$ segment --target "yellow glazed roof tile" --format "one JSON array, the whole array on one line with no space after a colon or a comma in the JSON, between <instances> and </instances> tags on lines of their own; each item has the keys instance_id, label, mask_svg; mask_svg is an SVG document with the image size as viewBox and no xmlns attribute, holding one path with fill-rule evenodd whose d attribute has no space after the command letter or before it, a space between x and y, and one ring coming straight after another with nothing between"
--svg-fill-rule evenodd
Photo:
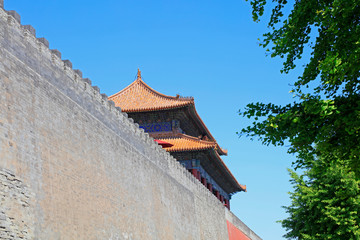
<instances>
[{"instance_id":1,"label":"yellow glazed roof tile","mask_svg":"<svg viewBox=\"0 0 360 240\"><path fill-rule=\"evenodd\" d=\"M166 151L171 152L192 151L196 151L210 149L212 148L215 149L217 145L216 142L203 140L198 139L198 138L183 134L176 134L178 135L156 138L169 143L173 145L174 146L165 149Z\"/></svg>"}]
</instances>

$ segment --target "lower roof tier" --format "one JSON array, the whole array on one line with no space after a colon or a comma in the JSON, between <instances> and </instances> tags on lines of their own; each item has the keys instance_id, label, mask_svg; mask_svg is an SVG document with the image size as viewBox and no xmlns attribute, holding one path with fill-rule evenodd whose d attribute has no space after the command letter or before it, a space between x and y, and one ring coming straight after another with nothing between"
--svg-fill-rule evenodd
<instances>
[{"instance_id":1,"label":"lower roof tier","mask_svg":"<svg viewBox=\"0 0 360 240\"><path fill-rule=\"evenodd\" d=\"M152 136L163 141L164 141L173 145L174 146L164 149L171 153L176 159L180 160L199 159L203 168L207 171L222 188L229 194L241 191L246 191L246 186L239 184L235 178L220 157L216 148L218 146L216 142L203 140L190 136L183 134L178 134L171 136Z\"/></svg>"}]
</instances>

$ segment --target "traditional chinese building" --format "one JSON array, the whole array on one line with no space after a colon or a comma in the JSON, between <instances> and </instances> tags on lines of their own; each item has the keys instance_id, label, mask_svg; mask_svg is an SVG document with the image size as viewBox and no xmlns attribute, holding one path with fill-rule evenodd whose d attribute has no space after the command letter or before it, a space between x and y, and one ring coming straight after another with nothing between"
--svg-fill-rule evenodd
<instances>
[{"instance_id":1,"label":"traditional chinese building","mask_svg":"<svg viewBox=\"0 0 360 240\"><path fill-rule=\"evenodd\" d=\"M239 184L235 178L222 160L220 156L227 155L227 151L220 147L198 114L192 97L168 96L160 93L151 88L142 80L140 71L138 69L137 79L127 87L119 92L109 97L109 100L114 101L115 106L119 107L138 123L140 128L142 128L161 144L175 158L212 192L226 207L230 208L229 200L232 194L241 191L246 191L246 186Z\"/></svg>"}]
</instances>

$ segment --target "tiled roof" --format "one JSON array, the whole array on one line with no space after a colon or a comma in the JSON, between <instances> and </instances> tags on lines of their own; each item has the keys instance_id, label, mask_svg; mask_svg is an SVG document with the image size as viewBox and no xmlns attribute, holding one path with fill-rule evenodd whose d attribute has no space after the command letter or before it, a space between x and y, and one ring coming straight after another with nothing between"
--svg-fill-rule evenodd
<instances>
[{"instance_id":1,"label":"tiled roof","mask_svg":"<svg viewBox=\"0 0 360 240\"><path fill-rule=\"evenodd\" d=\"M156 91L146 84L142 79L140 69L138 71L137 79L127 87L119 92L109 97L108 99L113 101L117 107L121 108L123 112L142 112L162 110L178 108L188 106L190 107L188 109L190 114L199 125L207 134L211 140L216 141L198 114L195 108L194 100L192 97L184 98L177 96L175 97L162 94ZM220 148L218 144L216 148L220 155L227 155L227 150Z\"/></svg>"},{"instance_id":2,"label":"tiled roof","mask_svg":"<svg viewBox=\"0 0 360 240\"><path fill-rule=\"evenodd\" d=\"M156 138L169 143L173 145L174 146L165 149L166 151L171 152L193 151L196 151L210 149L214 149L217 147L217 143L212 141L201 140L198 138L183 134L177 134L177 135L165 137L162 137Z\"/></svg>"},{"instance_id":3,"label":"tiled roof","mask_svg":"<svg viewBox=\"0 0 360 240\"><path fill-rule=\"evenodd\" d=\"M142 82L140 71L138 71L138 76L136 80L127 87L119 92L109 97L108 99L114 101L115 106L119 107L125 112L133 112L152 111L177 108L192 104L194 103L194 99L190 97L186 98L180 97L178 95L175 97L165 95L158 92L154 90L150 87L143 81Z\"/></svg>"}]
</instances>

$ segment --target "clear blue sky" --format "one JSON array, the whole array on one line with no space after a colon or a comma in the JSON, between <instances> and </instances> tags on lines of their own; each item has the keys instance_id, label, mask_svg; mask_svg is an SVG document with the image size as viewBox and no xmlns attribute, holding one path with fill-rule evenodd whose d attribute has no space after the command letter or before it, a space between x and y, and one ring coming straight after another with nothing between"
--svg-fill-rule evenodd
<instances>
[{"instance_id":1,"label":"clear blue sky","mask_svg":"<svg viewBox=\"0 0 360 240\"><path fill-rule=\"evenodd\" d=\"M265 240L280 240L285 232L277 221L283 219L287 216L281 206L290 204L288 193L291 189L286 168L291 166L294 156L286 154L286 147L268 147L244 137L239 139L235 133L251 122L238 116L237 112L250 102L259 101L283 104L292 101L289 84L293 82L299 72L286 75L280 75L281 61L265 56L265 51L257 45L257 39L267 30L265 22L257 23L252 22L250 4L242 0L215 1L211 0L157 0L153 1L143 0L105 0L101 1L69 0L5 0L5 9L17 11L21 15L23 24L31 24L37 30L37 36L47 38L50 43L50 48L59 50L64 58L72 61L74 69L78 69L105 93L110 95L124 88L135 79L137 68L141 69L144 81L157 91L169 95L194 96L197 110L201 117L221 146L228 149L229 155L223 159L240 183L247 185L248 192L234 195L231 202L232 211L245 223Z\"/></svg>"}]
</instances>

